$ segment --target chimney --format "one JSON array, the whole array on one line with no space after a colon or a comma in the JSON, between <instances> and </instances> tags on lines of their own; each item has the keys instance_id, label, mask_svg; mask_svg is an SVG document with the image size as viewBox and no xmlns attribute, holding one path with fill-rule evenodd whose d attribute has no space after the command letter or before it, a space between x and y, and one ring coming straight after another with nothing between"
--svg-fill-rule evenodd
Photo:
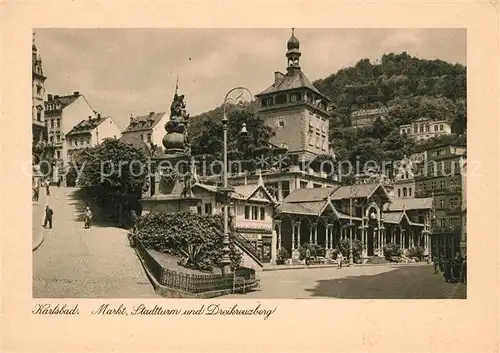
<instances>
[{"instance_id":1,"label":"chimney","mask_svg":"<svg viewBox=\"0 0 500 353\"><path fill-rule=\"evenodd\" d=\"M99 112L97 115L98 120L99 119L101 118L101 114Z\"/></svg>"},{"instance_id":2,"label":"chimney","mask_svg":"<svg viewBox=\"0 0 500 353\"><path fill-rule=\"evenodd\" d=\"M134 118L132 114L130 116L130 122L131 124L134 120Z\"/></svg>"},{"instance_id":3,"label":"chimney","mask_svg":"<svg viewBox=\"0 0 500 353\"><path fill-rule=\"evenodd\" d=\"M75 91L74 93L74 97L75 95L76 97L80 95L81 94L77 91Z\"/></svg>"},{"instance_id":4,"label":"chimney","mask_svg":"<svg viewBox=\"0 0 500 353\"><path fill-rule=\"evenodd\" d=\"M52 94L48 94L48 101L52 101L53 97Z\"/></svg>"},{"instance_id":5,"label":"chimney","mask_svg":"<svg viewBox=\"0 0 500 353\"><path fill-rule=\"evenodd\" d=\"M59 95L54 95L54 99L59 99Z\"/></svg>"},{"instance_id":6,"label":"chimney","mask_svg":"<svg viewBox=\"0 0 500 353\"><path fill-rule=\"evenodd\" d=\"M154 112L150 112L149 115L152 116L155 114Z\"/></svg>"},{"instance_id":7,"label":"chimney","mask_svg":"<svg viewBox=\"0 0 500 353\"><path fill-rule=\"evenodd\" d=\"M88 116L88 121L91 122L92 120L92 116Z\"/></svg>"},{"instance_id":8,"label":"chimney","mask_svg":"<svg viewBox=\"0 0 500 353\"><path fill-rule=\"evenodd\" d=\"M281 74L283 73L277 71L276 73L275 71L275 84L279 84L283 81L284 75L285 74Z\"/></svg>"}]
</instances>

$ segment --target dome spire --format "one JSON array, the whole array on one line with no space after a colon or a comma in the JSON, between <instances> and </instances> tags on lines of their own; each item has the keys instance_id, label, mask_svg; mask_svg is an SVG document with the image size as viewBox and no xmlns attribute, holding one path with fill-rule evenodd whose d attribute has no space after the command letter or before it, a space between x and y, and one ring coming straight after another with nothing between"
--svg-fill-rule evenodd
<instances>
[{"instance_id":1,"label":"dome spire","mask_svg":"<svg viewBox=\"0 0 500 353\"><path fill-rule=\"evenodd\" d=\"M300 69L299 63L299 59L301 55L300 50L299 51L300 45L299 41L295 36L295 28L292 28L292 34L290 39L288 40L287 45L287 49L288 49L286 53L287 61L288 62L287 69L289 71L295 69Z\"/></svg>"}]
</instances>

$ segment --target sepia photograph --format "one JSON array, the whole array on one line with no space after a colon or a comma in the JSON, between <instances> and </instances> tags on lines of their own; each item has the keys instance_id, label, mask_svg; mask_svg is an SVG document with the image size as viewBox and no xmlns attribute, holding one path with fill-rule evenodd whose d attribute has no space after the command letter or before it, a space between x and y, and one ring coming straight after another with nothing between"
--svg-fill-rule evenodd
<instances>
[{"instance_id":1,"label":"sepia photograph","mask_svg":"<svg viewBox=\"0 0 500 353\"><path fill-rule=\"evenodd\" d=\"M293 28L271 29L33 28L32 55L32 298L359 299L467 299L467 32L466 28Z\"/></svg>"}]
</instances>

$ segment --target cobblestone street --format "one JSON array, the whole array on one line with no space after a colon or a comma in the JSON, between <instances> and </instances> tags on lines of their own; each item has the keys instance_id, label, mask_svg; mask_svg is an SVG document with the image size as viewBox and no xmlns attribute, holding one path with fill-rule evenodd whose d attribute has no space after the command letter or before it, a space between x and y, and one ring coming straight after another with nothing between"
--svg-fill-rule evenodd
<instances>
[{"instance_id":1,"label":"cobblestone street","mask_svg":"<svg viewBox=\"0 0 500 353\"><path fill-rule=\"evenodd\" d=\"M46 232L44 241L40 247L33 252L33 298L152 298L156 295L133 249L128 246L127 230L111 227L103 227L95 226L90 229L84 229L78 213L81 206L79 200L73 200L72 196L76 189L52 187L49 203L54 211L53 229ZM44 230L41 226L41 214L33 215L33 231ZM43 208L45 204L42 200L39 205Z\"/></svg>"}]
</instances>

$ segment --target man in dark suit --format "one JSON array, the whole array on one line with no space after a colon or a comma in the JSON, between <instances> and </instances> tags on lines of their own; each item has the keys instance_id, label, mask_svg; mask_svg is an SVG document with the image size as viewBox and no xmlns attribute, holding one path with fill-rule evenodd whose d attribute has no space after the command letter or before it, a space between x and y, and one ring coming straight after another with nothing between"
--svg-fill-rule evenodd
<instances>
[{"instance_id":1,"label":"man in dark suit","mask_svg":"<svg viewBox=\"0 0 500 353\"><path fill-rule=\"evenodd\" d=\"M52 228L53 210L48 206L50 205L46 205L45 210L45 218L43 226L45 229L48 223L49 226L49 229L53 229Z\"/></svg>"}]
</instances>

